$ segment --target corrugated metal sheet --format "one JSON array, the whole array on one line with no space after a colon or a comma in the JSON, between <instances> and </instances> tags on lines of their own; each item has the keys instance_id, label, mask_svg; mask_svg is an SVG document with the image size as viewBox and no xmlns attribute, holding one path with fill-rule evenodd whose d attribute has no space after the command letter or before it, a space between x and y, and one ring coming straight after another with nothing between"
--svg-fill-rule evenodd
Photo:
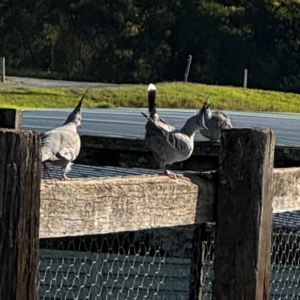
<instances>
[{"instance_id":1,"label":"corrugated metal sheet","mask_svg":"<svg viewBox=\"0 0 300 300\"><path fill-rule=\"evenodd\" d=\"M99 167L86 165L74 164L71 170L67 175L70 178L77 178L100 177L121 176L136 175L140 175L144 174L145 175L162 174L162 171L158 169L156 170L152 169L132 168L124 168L108 166ZM48 165L51 170L50 173L51 179L55 179L60 178L61 174L61 168L56 166ZM42 178L44 178L43 169L42 170ZM48 177L46 174L46 180Z\"/></svg>"},{"instance_id":2,"label":"corrugated metal sheet","mask_svg":"<svg viewBox=\"0 0 300 300\"><path fill-rule=\"evenodd\" d=\"M279 213L273 214L273 228L279 228L281 227L293 229L298 228L300 228L300 211L298 210L294 210L296 211L290 211Z\"/></svg>"}]
</instances>

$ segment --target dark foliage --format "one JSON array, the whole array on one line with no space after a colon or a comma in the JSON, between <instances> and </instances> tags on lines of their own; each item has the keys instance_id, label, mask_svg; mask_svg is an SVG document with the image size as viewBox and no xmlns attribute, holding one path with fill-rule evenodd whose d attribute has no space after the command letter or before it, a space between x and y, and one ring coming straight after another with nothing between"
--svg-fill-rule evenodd
<instances>
[{"instance_id":1,"label":"dark foliage","mask_svg":"<svg viewBox=\"0 0 300 300\"><path fill-rule=\"evenodd\" d=\"M242 85L244 67L249 69L249 87L276 89L300 92L299 66L300 56L300 3L295 0L192 0L188 1L180 0L43 0L30 1L16 0L3 0L0 4L0 55L6 55L8 73L14 74L24 72L30 74L52 71L48 77L86 79L106 82L131 83L145 83L169 80L182 80L188 54L193 55L189 81L225 85Z\"/></svg>"}]
</instances>

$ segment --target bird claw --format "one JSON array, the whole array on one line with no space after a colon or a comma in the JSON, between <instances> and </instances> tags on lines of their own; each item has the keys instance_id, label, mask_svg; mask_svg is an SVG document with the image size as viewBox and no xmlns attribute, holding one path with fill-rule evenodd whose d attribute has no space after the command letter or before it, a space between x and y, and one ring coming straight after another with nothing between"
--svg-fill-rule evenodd
<instances>
[{"instance_id":1,"label":"bird claw","mask_svg":"<svg viewBox=\"0 0 300 300\"><path fill-rule=\"evenodd\" d=\"M71 178L69 178L64 174L62 174L61 180L69 180Z\"/></svg>"},{"instance_id":2,"label":"bird claw","mask_svg":"<svg viewBox=\"0 0 300 300\"><path fill-rule=\"evenodd\" d=\"M176 179L177 178L176 174L168 170L165 165L161 163L161 165L160 165L162 169L164 174L172 179Z\"/></svg>"},{"instance_id":3,"label":"bird claw","mask_svg":"<svg viewBox=\"0 0 300 300\"><path fill-rule=\"evenodd\" d=\"M166 169L162 170L164 171L164 174L172 179L176 179L177 178L176 174Z\"/></svg>"},{"instance_id":4,"label":"bird claw","mask_svg":"<svg viewBox=\"0 0 300 300\"><path fill-rule=\"evenodd\" d=\"M175 173L170 172L166 175L168 176L172 179L176 179L177 177Z\"/></svg>"}]
</instances>

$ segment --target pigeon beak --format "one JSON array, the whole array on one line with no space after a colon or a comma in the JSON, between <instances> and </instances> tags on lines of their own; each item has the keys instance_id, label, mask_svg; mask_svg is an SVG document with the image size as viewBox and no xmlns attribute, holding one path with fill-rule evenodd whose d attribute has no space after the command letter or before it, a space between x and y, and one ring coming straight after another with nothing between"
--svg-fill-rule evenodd
<instances>
[{"instance_id":1,"label":"pigeon beak","mask_svg":"<svg viewBox=\"0 0 300 300\"><path fill-rule=\"evenodd\" d=\"M203 129L208 130L208 129L205 124L204 115L205 114L202 114L202 118L201 121L199 121L200 128Z\"/></svg>"}]
</instances>

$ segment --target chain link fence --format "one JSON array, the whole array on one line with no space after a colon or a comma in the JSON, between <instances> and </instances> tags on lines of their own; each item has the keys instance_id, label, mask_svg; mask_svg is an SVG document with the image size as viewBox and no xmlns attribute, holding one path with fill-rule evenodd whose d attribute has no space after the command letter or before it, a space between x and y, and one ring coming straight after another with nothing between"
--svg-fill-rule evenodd
<instances>
[{"instance_id":1,"label":"chain link fence","mask_svg":"<svg viewBox=\"0 0 300 300\"><path fill-rule=\"evenodd\" d=\"M197 291L201 296L201 300L210 300L212 293L214 242L214 224L207 224L200 231L203 238L196 249L192 242L201 235L195 235L196 229L201 227L196 225L179 227L155 229L102 235L44 239L40 239L40 245L38 269L38 292L39 298L44 300L61 299L67 300L75 299L79 300L84 299L117 299L164 299L168 300L191 299L192 285L200 279ZM300 211L273 215L273 241L271 257L272 264L271 285L271 300L292 299L300 299ZM203 266L201 278L192 278L198 271Z\"/></svg>"},{"instance_id":2,"label":"chain link fence","mask_svg":"<svg viewBox=\"0 0 300 300\"><path fill-rule=\"evenodd\" d=\"M40 240L39 263L38 294L40 299L143 299L187 299L189 290L190 259L191 255L193 226L147 230L143 231L92 236L72 237Z\"/></svg>"},{"instance_id":3,"label":"chain link fence","mask_svg":"<svg viewBox=\"0 0 300 300\"><path fill-rule=\"evenodd\" d=\"M300 211L295 211L293 212L289 212L274 214L273 219L273 239L271 260L272 262L271 285L271 299L277 300L286 299L300 299Z\"/></svg>"}]
</instances>

